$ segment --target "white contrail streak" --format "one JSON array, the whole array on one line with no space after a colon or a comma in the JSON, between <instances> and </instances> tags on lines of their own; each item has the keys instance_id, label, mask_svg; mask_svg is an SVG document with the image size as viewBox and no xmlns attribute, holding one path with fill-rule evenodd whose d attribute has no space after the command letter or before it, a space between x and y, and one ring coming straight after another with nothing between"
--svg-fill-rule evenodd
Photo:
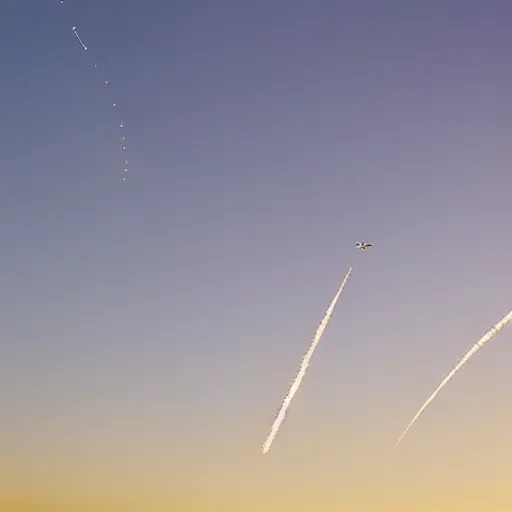
<instances>
[{"instance_id":1,"label":"white contrail streak","mask_svg":"<svg viewBox=\"0 0 512 512\"><path fill-rule=\"evenodd\" d=\"M83 43L78 34L76 30L76 26L72 27L72 32L73 30L74 34L82 47L86 52L87 50L87 46Z\"/></svg>"},{"instance_id":2,"label":"white contrail streak","mask_svg":"<svg viewBox=\"0 0 512 512\"><path fill-rule=\"evenodd\" d=\"M267 453L280 426L285 417L288 408L299 387L309 365L310 360L323 334L346 283L351 272L352 268L350 267L347 272L339 289L326 312L326 313L318 328L311 344L303 359L298 373L291 385L289 390L275 419L268 437L263 445L263 453Z\"/></svg>"},{"instance_id":3,"label":"white contrail streak","mask_svg":"<svg viewBox=\"0 0 512 512\"><path fill-rule=\"evenodd\" d=\"M489 341L502 329L510 322L512 321L512 310L508 314L493 327L476 343L472 346L453 369L445 378L437 388L426 401L418 411L397 441L394 448L396 448L403 438L425 409L434 399L441 390L461 367L485 344Z\"/></svg>"}]
</instances>

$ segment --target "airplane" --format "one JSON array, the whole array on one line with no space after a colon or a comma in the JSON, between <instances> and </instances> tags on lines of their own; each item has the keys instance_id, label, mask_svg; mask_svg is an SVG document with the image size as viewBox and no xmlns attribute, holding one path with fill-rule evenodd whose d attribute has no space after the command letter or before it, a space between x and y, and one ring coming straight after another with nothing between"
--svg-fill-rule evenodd
<instances>
[{"instance_id":1,"label":"airplane","mask_svg":"<svg viewBox=\"0 0 512 512\"><path fill-rule=\"evenodd\" d=\"M356 247L360 249L361 250L366 250L368 248L372 246L372 244L363 242L360 242L356 244Z\"/></svg>"}]
</instances>

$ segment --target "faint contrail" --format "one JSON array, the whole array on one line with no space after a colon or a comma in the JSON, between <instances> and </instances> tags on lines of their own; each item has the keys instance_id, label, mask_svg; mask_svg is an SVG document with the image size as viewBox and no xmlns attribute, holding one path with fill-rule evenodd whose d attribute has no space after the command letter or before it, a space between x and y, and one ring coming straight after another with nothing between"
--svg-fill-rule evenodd
<instances>
[{"instance_id":1,"label":"faint contrail","mask_svg":"<svg viewBox=\"0 0 512 512\"><path fill-rule=\"evenodd\" d=\"M76 26L73 26L72 29L77 39L81 46L82 46L83 50L87 51L88 48L87 47L80 38L76 30Z\"/></svg>"},{"instance_id":2,"label":"faint contrail","mask_svg":"<svg viewBox=\"0 0 512 512\"><path fill-rule=\"evenodd\" d=\"M352 268L350 267L347 272L339 289L326 312L326 313L318 328L311 344L303 359L298 373L291 385L271 428L271 432L263 445L263 453L267 453L279 428L286 414L286 412L294 396L297 391L309 365L310 360L323 334L346 283L351 272Z\"/></svg>"},{"instance_id":3,"label":"faint contrail","mask_svg":"<svg viewBox=\"0 0 512 512\"><path fill-rule=\"evenodd\" d=\"M394 448L396 448L403 438L425 409L434 399L440 391L463 365L486 343L489 341L512 320L512 310L508 314L493 327L475 344L467 352L453 369L445 378L437 388L426 401L418 411L397 441Z\"/></svg>"}]
</instances>

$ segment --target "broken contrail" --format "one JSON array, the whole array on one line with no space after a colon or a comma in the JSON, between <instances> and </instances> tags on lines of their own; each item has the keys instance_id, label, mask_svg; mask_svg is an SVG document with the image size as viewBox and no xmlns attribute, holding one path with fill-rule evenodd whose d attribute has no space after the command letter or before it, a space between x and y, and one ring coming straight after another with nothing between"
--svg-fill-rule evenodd
<instances>
[{"instance_id":1,"label":"broken contrail","mask_svg":"<svg viewBox=\"0 0 512 512\"><path fill-rule=\"evenodd\" d=\"M283 401L282 405L271 428L271 432L263 445L263 453L267 453L279 429L280 425L284 419L288 408L299 387L309 365L310 360L323 334L345 285L352 270L351 266L347 272L339 289L326 312L326 313L318 328L311 344L303 359L298 373L291 385L289 390Z\"/></svg>"},{"instance_id":2,"label":"broken contrail","mask_svg":"<svg viewBox=\"0 0 512 512\"><path fill-rule=\"evenodd\" d=\"M510 322L512 321L512 310L508 314L493 327L475 344L474 344L453 369L445 378L437 388L426 401L418 411L397 441L394 448L396 448L403 438L425 409L434 399L441 390L461 367L485 344L489 341L502 329Z\"/></svg>"}]
</instances>

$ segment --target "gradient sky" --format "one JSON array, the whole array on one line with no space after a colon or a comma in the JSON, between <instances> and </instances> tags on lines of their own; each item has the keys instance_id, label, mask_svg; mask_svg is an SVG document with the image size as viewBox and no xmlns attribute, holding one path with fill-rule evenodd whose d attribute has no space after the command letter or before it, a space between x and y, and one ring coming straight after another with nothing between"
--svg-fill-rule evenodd
<instances>
[{"instance_id":1,"label":"gradient sky","mask_svg":"<svg viewBox=\"0 0 512 512\"><path fill-rule=\"evenodd\" d=\"M393 443L421 404L463 353L512 308L511 284L512 152L512 5L509 0L390 1L192 0L175 1L73 0L3 1L1 10L0 149L1 332L0 343L0 509L12 512L211 512L312 511L475 512L512 510L512 427L512 327L505 329L454 378L394 452ZM260 451L274 415L305 350L349 265L355 269L269 454ZM130 168L126 182L118 142L120 132L112 101L125 124ZM362 239L374 242L373 250L358 254L353 244ZM74 24L89 50L84 53L70 30Z\"/></svg>"}]
</instances>

